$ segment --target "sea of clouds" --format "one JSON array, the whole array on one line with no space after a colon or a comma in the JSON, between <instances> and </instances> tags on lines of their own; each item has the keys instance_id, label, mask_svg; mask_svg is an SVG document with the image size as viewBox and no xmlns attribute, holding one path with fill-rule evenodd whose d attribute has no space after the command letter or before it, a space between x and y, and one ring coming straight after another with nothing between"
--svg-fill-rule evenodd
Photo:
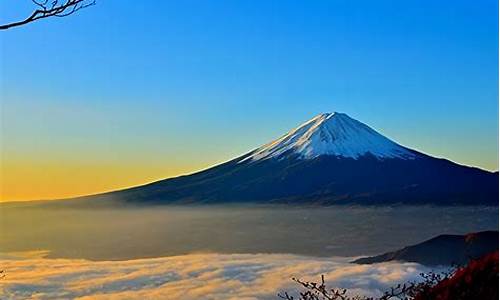
<instances>
[{"instance_id":1,"label":"sea of clouds","mask_svg":"<svg viewBox=\"0 0 500 300\"><path fill-rule=\"evenodd\" d=\"M278 299L277 293L281 291L295 292L299 290L299 286L290 280L292 276L307 280L320 280L320 275L324 274L329 287L340 287L350 289L352 293L369 295L380 294L390 286L411 280L418 280L419 273L430 271L426 267L413 263L401 263L395 262L370 265L358 265L348 263L353 258L322 258L283 254L191 254L187 255L119 261L94 261L79 259L51 259L36 255L24 255L21 259L18 255L0 256L0 267L4 270L5 276L0 282L0 299Z\"/></svg>"}]
</instances>

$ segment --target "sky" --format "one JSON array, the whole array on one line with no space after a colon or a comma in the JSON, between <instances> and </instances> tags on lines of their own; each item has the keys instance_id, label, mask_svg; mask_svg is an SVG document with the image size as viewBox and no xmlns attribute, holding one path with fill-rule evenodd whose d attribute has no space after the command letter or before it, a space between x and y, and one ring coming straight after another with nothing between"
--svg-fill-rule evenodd
<instances>
[{"instance_id":1,"label":"sky","mask_svg":"<svg viewBox=\"0 0 500 300\"><path fill-rule=\"evenodd\" d=\"M226 161L274 139L319 113L337 111L346 113L401 144L431 155L490 170L498 170L498 2L493 0L471 1L360 1L203 1L139 1L97 0L97 4L68 17L42 20L0 33L1 135L1 201L63 198L112 190L188 173ZM30 0L5 0L0 5L0 23L24 18L34 9Z\"/></svg>"}]
</instances>

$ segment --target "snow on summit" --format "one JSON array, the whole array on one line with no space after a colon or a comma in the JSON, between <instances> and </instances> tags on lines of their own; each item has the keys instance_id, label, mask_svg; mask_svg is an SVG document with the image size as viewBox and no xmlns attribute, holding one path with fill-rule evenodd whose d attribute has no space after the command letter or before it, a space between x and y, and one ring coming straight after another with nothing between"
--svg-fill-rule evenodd
<instances>
[{"instance_id":1,"label":"snow on summit","mask_svg":"<svg viewBox=\"0 0 500 300\"><path fill-rule=\"evenodd\" d=\"M284 154L293 153L304 159L309 159L317 157L321 155L330 155L356 159L363 155L370 154L380 159L391 158L412 159L415 155L411 151L387 138L377 132L368 126L354 119L350 118L347 114L334 112L320 114L303 124L289 132L280 138L255 150L241 161L245 161L250 160L254 161L272 158L280 158Z\"/></svg>"}]
</instances>

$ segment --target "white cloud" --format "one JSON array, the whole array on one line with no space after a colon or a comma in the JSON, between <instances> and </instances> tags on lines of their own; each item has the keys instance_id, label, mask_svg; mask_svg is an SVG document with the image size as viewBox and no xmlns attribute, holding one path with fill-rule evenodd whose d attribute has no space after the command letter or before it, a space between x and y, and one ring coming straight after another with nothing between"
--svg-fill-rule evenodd
<instances>
[{"instance_id":1,"label":"white cloud","mask_svg":"<svg viewBox=\"0 0 500 300\"><path fill-rule=\"evenodd\" d=\"M371 294L379 293L390 285L418 278L418 273L429 270L420 265L411 263L387 263L372 265L357 265L348 263L349 258L318 258L281 254L193 254L179 256L121 261L94 261L71 259L50 259L30 256L23 259L5 259L0 261L0 265L7 273L0 285L0 298L13 299L194 299L276 299L279 291L294 291L299 287L289 279L293 276L308 280L318 280L320 275L324 274L329 286L347 288L359 293Z\"/></svg>"}]
</instances>

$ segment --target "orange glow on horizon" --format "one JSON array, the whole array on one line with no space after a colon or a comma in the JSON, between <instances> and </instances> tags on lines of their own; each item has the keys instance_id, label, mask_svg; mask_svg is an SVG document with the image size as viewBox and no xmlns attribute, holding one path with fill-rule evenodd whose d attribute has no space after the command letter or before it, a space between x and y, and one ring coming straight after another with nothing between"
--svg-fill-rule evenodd
<instances>
[{"instance_id":1,"label":"orange glow on horizon","mask_svg":"<svg viewBox=\"0 0 500 300\"><path fill-rule=\"evenodd\" d=\"M201 168L199 166L191 166L171 164L159 165L101 164L90 164L74 162L20 161L4 161L1 166L0 181L0 202L59 199L99 193L145 184L154 181L190 173Z\"/></svg>"}]
</instances>

